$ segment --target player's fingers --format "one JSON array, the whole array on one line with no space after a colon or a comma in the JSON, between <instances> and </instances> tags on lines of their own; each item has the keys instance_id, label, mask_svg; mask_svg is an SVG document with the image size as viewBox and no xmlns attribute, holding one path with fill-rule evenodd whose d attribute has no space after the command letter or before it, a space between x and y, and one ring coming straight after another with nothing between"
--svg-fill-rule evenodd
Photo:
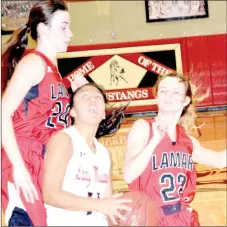
<instances>
[{"instance_id":1,"label":"player's fingers","mask_svg":"<svg viewBox=\"0 0 227 227\"><path fill-rule=\"evenodd\" d=\"M21 188L21 189L25 199L27 202L31 202L30 199L28 192L28 189L27 191L25 187Z\"/></svg>"},{"instance_id":2,"label":"player's fingers","mask_svg":"<svg viewBox=\"0 0 227 227\"><path fill-rule=\"evenodd\" d=\"M121 204L124 203L132 203L132 199L119 199L117 200L119 204L120 202Z\"/></svg>"},{"instance_id":3,"label":"player's fingers","mask_svg":"<svg viewBox=\"0 0 227 227\"><path fill-rule=\"evenodd\" d=\"M124 212L129 212L133 209L132 208L126 205L121 205L120 208L123 212L126 211Z\"/></svg>"},{"instance_id":4,"label":"player's fingers","mask_svg":"<svg viewBox=\"0 0 227 227\"><path fill-rule=\"evenodd\" d=\"M23 183L22 189L25 195L26 194L28 196L29 202L34 203L34 199L35 201L34 196L33 190L31 186L32 182L31 184L29 181L27 182L24 184Z\"/></svg>"},{"instance_id":5,"label":"player's fingers","mask_svg":"<svg viewBox=\"0 0 227 227\"><path fill-rule=\"evenodd\" d=\"M122 214L121 213L117 211L117 213L116 211L114 215L116 215L114 216L120 219L121 220L125 221L126 219L126 215Z\"/></svg>"},{"instance_id":6,"label":"player's fingers","mask_svg":"<svg viewBox=\"0 0 227 227\"><path fill-rule=\"evenodd\" d=\"M16 191L19 196L20 193L20 186L17 184L15 184Z\"/></svg>"},{"instance_id":7,"label":"player's fingers","mask_svg":"<svg viewBox=\"0 0 227 227\"><path fill-rule=\"evenodd\" d=\"M33 183L31 181L30 186L30 187L35 198L37 201L39 198L38 193Z\"/></svg>"},{"instance_id":8,"label":"player's fingers","mask_svg":"<svg viewBox=\"0 0 227 227\"><path fill-rule=\"evenodd\" d=\"M109 217L112 223L113 222L116 226L118 223L113 215L110 215Z\"/></svg>"},{"instance_id":9,"label":"player's fingers","mask_svg":"<svg viewBox=\"0 0 227 227\"><path fill-rule=\"evenodd\" d=\"M76 81L80 82L81 83L87 82L87 79L83 76L81 75L76 77Z\"/></svg>"},{"instance_id":10,"label":"player's fingers","mask_svg":"<svg viewBox=\"0 0 227 227\"><path fill-rule=\"evenodd\" d=\"M83 75L77 75L76 74L75 79L80 79L84 77Z\"/></svg>"},{"instance_id":11,"label":"player's fingers","mask_svg":"<svg viewBox=\"0 0 227 227\"><path fill-rule=\"evenodd\" d=\"M81 81L87 81L87 79L83 76L81 79Z\"/></svg>"},{"instance_id":12,"label":"player's fingers","mask_svg":"<svg viewBox=\"0 0 227 227\"><path fill-rule=\"evenodd\" d=\"M27 193L29 197L29 201L32 203L34 203L35 200L33 192L31 188L28 188L27 191Z\"/></svg>"},{"instance_id":13,"label":"player's fingers","mask_svg":"<svg viewBox=\"0 0 227 227\"><path fill-rule=\"evenodd\" d=\"M28 192L26 184L27 185L26 183L21 183L19 184L20 183L15 184L16 190L19 197L20 197L20 189L24 197L27 202L30 202L30 200Z\"/></svg>"},{"instance_id":14,"label":"player's fingers","mask_svg":"<svg viewBox=\"0 0 227 227\"><path fill-rule=\"evenodd\" d=\"M123 195L123 193L116 193L118 194L114 194L113 197L116 198L117 198Z\"/></svg>"}]
</instances>

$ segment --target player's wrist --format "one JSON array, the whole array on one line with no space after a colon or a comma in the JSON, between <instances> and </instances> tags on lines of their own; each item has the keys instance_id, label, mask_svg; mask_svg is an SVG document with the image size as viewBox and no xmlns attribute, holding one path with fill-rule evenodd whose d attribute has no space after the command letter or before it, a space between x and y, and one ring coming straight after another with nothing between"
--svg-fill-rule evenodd
<instances>
[{"instance_id":1,"label":"player's wrist","mask_svg":"<svg viewBox=\"0 0 227 227\"><path fill-rule=\"evenodd\" d=\"M96 199L94 209L94 211L102 213L104 213L103 210L103 201L104 203L103 199Z\"/></svg>"},{"instance_id":2,"label":"player's wrist","mask_svg":"<svg viewBox=\"0 0 227 227\"><path fill-rule=\"evenodd\" d=\"M18 158L17 160L13 161L12 160L12 165L15 171L16 170L18 169L19 170L26 168L25 165L25 164L22 158Z\"/></svg>"},{"instance_id":3,"label":"player's wrist","mask_svg":"<svg viewBox=\"0 0 227 227\"><path fill-rule=\"evenodd\" d=\"M89 209L96 212L101 212L102 214L103 210L102 212L103 208L103 203L102 199L90 198L89 197L90 202Z\"/></svg>"}]
</instances>

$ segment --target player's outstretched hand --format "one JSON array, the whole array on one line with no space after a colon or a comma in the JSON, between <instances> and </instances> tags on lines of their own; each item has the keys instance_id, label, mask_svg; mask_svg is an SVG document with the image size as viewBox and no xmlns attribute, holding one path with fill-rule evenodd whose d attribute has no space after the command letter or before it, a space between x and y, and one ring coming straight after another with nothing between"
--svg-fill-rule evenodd
<instances>
[{"instance_id":1,"label":"player's outstretched hand","mask_svg":"<svg viewBox=\"0 0 227 227\"><path fill-rule=\"evenodd\" d=\"M77 89L85 84L88 84L89 83L87 79L83 76L82 75L80 76L76 76L75 78L71 83L71 87L73 92L75 92Z\"/></svg>"},{"instance_id":2,"label":"player's outstretched hand","mask_svg":"<svg viewBox=\"0 0 227 227\"><path fill-rule=\"evenodd\" d=\"M27 202L34 203L36 198L37 201L39 199L37 191L33 183L32 182L31 177L28 171L25 166L21 166L19 167L14 167L13 172L13 176L15 185L18 193L20 193L20 190L22 190L22 192Z\"/></svg>"}]
</instances>

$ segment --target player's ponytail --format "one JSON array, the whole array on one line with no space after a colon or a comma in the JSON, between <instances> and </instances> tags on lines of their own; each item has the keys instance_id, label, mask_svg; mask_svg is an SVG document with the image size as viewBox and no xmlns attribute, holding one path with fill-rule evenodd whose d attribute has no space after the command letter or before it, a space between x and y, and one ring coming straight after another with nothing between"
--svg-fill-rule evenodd
<instances>
[{"instance_id":1,"label":"player's ponytail","mask_svg":"<svg viewBox=\"0 0 227 227\"><path fill-rule=\"evenodd\" d=\"M28 35L29 29L26 24L19 29L14 32L10 38L6 43L4 46L5 50L2 55L2 91L4 91L8 81L13 73L17 64L21 58L27 46L28 42Z\"/></svg>"},{"instance_id":2,"label":"player's ponytail","mask_svg":"<svg viewBox=\"0 0 227 227\"><path fill-rule=\"evenodd\" d=\"M96 134L96 138L100 138L104 136L110 135L114 135L117 132L121 125L125 116L124 113L128 106L128 104L122 107L111 110L110 112L105 119L102 120L100 124Z\"/></svg>"}]
</instances>

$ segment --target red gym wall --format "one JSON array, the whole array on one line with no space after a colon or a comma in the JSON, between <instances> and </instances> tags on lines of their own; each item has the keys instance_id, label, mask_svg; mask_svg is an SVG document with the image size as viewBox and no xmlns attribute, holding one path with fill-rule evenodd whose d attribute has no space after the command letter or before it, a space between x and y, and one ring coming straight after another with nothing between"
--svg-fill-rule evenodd
<instances>
[{"instance_id":1,"label":"red gym wall","mask_svg":"<svg viewBox=\"0 0 227 227\"><path fill-rule=\"evenodd\" d=\"M202 85L202 91L210 87L210 97L203 101L197 106L208 106L227 105L226 91L227 92L226 86L227 66L227 61L226 57L227 55L226 48L227 34L216 34L218 35L196 36L186 37L165 39L151 40L140 41L119 43L103 44L87 45L73 46L69 47L68 52L75 51L102 49L125 47L168 44L179 43L181 44L182 58L183 69L184 73L193 72L192 78L199 80Z\"/></svg>"}]
</instances>

